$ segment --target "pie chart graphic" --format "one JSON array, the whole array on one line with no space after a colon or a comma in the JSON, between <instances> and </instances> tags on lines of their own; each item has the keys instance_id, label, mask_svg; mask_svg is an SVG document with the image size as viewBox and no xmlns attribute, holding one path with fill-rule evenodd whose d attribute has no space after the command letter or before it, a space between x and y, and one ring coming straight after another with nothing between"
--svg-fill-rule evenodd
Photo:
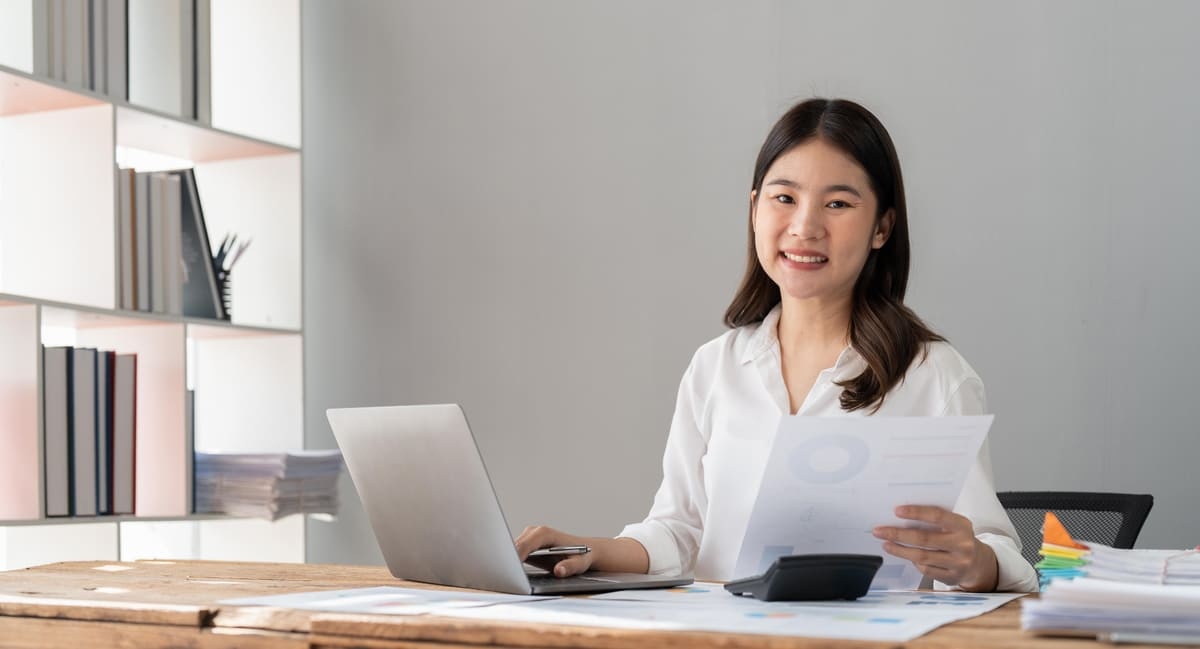
<instances>
[{"instance_id":1,"label":"pie chart graphic","mask_svg":"<svg viewBox=\"0 0 1200 649\"><path fill-rule=\"evenodd\" d=\"M829 434L813 437L794 448L789 459L789 466L794 476L802 481L815 484L836 484L857 476L867 465L870 455L869 449L866 443L854 436Z\"/></svg>"}]
</instances>

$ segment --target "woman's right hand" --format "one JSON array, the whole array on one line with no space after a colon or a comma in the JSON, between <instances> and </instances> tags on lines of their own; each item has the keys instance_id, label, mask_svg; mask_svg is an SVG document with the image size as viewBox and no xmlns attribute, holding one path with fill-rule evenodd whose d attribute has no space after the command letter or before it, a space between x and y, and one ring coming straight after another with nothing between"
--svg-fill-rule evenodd
<instances>
[{"instance_id":1,"label":"woman's right hand","mask_svg":"<svg viewBox=\"0 0 1200 649\"><path fill-rule=\"evenodd\" d=\"M529 526L519 535L515 542L516 549L520 559L525 561L530 553L538 549L549 547L569 545L592 545L587 538L567 534L546 526ZM592 551L582 554L539 557L529 563L550 572L557 577L566 577L582 573L588 570L595 560L597 549L593 546Z\"/></svg>"}]
</instances>

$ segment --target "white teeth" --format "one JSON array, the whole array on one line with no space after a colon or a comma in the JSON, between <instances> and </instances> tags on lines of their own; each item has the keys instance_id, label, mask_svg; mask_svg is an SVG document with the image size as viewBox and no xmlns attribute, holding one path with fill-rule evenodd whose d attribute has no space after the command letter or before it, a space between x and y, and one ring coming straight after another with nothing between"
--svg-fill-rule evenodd
<instances>
[{"instance_id":1,"label":"white teeth","mask_svg":"<svg viewBox=\"0 0 1200 649\"><path fill-rule=\"evenodd\" d=\"M790 253L784 252L784 256L789 260L800 263L823 263L829 260L827 257L817 256L807 256L795 255Z\"/></svg>"}]
</instances>

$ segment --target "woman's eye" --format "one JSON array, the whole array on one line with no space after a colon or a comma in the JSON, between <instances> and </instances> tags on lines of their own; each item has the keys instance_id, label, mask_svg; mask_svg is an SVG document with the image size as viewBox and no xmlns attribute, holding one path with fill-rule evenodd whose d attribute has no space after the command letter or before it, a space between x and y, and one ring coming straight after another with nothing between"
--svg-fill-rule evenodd
<instances>
[{"instance_id":1,"label":"woman's eye","mask_svg":"<svg viewBox=\"0 0 1200 649\"><path fill-rule=\"evenodd\" d=\"M778 202L786 204L791 204L795 202L792 197L788 195L780 195L775 197Z\"/></svg>"},{"instance_id":2,"label":"woman's eye","mask_svg":"<svg viewBox=\"0 0 1200 649\"><path fill-rule=\"evenodd\" d=\"M845 201L839 200L834 200L827 204L827 207L835 209L843 209L851 206Z\"/></svg>"}]
</instances>

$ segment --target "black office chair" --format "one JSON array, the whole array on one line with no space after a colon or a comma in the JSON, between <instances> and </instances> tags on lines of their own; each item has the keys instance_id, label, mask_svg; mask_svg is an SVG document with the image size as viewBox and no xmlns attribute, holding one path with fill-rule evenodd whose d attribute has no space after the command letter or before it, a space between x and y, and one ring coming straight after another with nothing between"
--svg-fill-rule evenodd
<instances>
[{"instance_id":1,"label":"black office chair","mask_svg":"<svg viewBox=\"0 0 1200 649\"><path fill-rule=\"evenodd\" d=\"M1153 495L1076 492L999 492L998 497L1015 527L1022 544L1022 556L1033 565L1040 560L1038 551L1042 543L1042 528L1045 511L1053 511L1074 539L1082 541L1091 541L1117 548L1132 548L1148 514L1153 505Z\"/></svg>"}]
</instances>

